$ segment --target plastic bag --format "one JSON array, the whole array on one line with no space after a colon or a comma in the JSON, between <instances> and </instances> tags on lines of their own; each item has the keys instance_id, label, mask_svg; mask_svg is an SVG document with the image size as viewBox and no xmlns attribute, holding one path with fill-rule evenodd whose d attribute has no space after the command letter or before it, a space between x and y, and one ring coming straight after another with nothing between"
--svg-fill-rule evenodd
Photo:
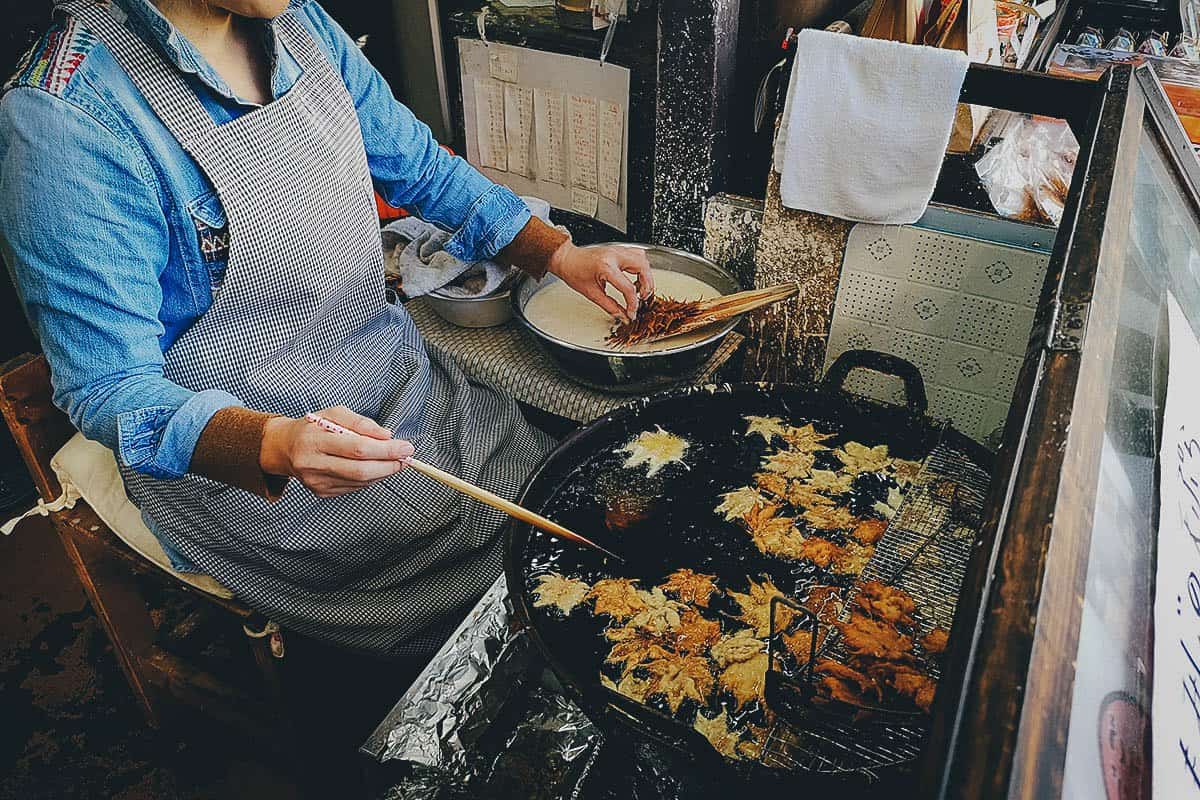
<instances>
[{"instance_id":1,"label":"plastic bag","mask_svg":"<svg viewBox=\"0 0 1200 800\"><path fill-rule=\"evenodd\" d=\"M1059 225L1079 149L1070 127L1064 121L1016 114L1010 120L995 143L975 164L981 182L997 212L1003 216L1026 221Z\"/></svg>"}]
</instances>

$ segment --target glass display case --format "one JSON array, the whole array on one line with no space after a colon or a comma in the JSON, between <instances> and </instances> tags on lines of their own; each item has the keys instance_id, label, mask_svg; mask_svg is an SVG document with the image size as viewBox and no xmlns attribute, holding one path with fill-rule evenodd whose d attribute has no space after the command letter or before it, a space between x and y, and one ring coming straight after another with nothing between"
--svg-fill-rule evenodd
<instances>
[{"instance_id":1,"label":"glass display case","mask_svg":"<svg viewBox=\"0 0 1200 800\"><path fill-rule=\"evenodd\" d=\"M958 693L940 693L936 732L925 756L922 796L1122 798L1149 796L1149 716L1152 681L1152 619L1157 509L1156 463L1167 376L1165 304L1168 291L1179 301L1194 332L1200 329L1200 166L1153 70L1122 68L1108 72L1095 95L1072 189L1050 266L1041 309L1015 395L991 500L992 553L968 577L951 641L968 641L953 656L948 670L966 675Z\"/></svg>"}]
</instances>

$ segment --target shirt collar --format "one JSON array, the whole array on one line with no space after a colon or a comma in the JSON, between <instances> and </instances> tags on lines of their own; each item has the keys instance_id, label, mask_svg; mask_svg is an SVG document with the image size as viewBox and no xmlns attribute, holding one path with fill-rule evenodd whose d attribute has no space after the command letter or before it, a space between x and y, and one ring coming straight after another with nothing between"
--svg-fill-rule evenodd
<instances>
[{"instance_id":1,"label":"shirt collar","mask_svg":"<svg viewBox=\"0 0 1200 800\"><path fill-rule=\"evenodd\" d=\"M167 60L184 73L192 74L214 91L226 98L244 104L251 103L237 96L188 39L180 33L162 13L148 0L111 0L127 15L126 24L160 49ZM262 20L261 27L265 49L270 56L271 80L273 91L277 89L276 75L281 45L272 23ZM290 0L289 9L306 5L310 0Z\"/></svg>"}]
</instances>

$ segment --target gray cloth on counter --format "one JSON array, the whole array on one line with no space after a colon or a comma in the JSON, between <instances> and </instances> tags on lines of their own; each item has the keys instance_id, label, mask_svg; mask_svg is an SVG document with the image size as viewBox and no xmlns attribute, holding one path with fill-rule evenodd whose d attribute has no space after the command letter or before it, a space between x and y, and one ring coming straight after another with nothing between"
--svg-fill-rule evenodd
<instances>
[{"instance_id":1,"label":"gray cloth on counter","mask_svg":"<svg viewBox=\"0 0 1200 800\"><path fill-rule=\"evenodd\" d=\"M429 222L410 216L393 221L384 227L381 233L385 259L385 273L389 279L399 279L399 289L409 298L416 298L437 290L454 297L485 296L498 290L510 276L512 269L490 260L475 262L461 261L443 249L452 234ZM549 224L550 203L538 198L526 196L522 198L534 216Z\"/></svg>"}]
</instances>

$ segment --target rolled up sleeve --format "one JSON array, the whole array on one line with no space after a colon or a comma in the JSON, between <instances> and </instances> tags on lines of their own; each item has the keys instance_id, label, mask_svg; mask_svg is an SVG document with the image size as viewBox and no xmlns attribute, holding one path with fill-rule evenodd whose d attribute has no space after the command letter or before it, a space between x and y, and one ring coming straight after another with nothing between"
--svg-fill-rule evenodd
<instances>
[{"instance_id":1,"label":"rolled up sleeve","mask_svg":"<svg viewBox=\"0 0 1200 800\"><path fill-rule=\"evenodd\" d=\"M516 237L531 217L527 205L509 189L489 180L462 158L451 155L439 146L428 127L417 119L409 109L395 99L387 83L348 36L314 1L301 7L311 28L327 43L335 67L339 69L356 106L372 177L377 191L393 206L404 208L453 233L444 249L455 257L469 262L492 258Z\"/></svg>"},{"instance_id":2,"label":"rolled up sleeve","mask_svg":"<svg viewBox=\"0 0 1200 800\"><path fill-rule=\"evenodd\" d=\"M4 95L0 110L0 242L51 369L55 402L85 436L109 446L129 468L160 478L179 478L188 470L199 435L217 410L240 403L237 397L222 391L193 392L165 378L160 338L165 331L158 317L163 298L159 277L170 251L168 227L151 168L138 146L101 121L95 114L59 97L31 88L16 88Z\"/></svg>"}]
</instances>

